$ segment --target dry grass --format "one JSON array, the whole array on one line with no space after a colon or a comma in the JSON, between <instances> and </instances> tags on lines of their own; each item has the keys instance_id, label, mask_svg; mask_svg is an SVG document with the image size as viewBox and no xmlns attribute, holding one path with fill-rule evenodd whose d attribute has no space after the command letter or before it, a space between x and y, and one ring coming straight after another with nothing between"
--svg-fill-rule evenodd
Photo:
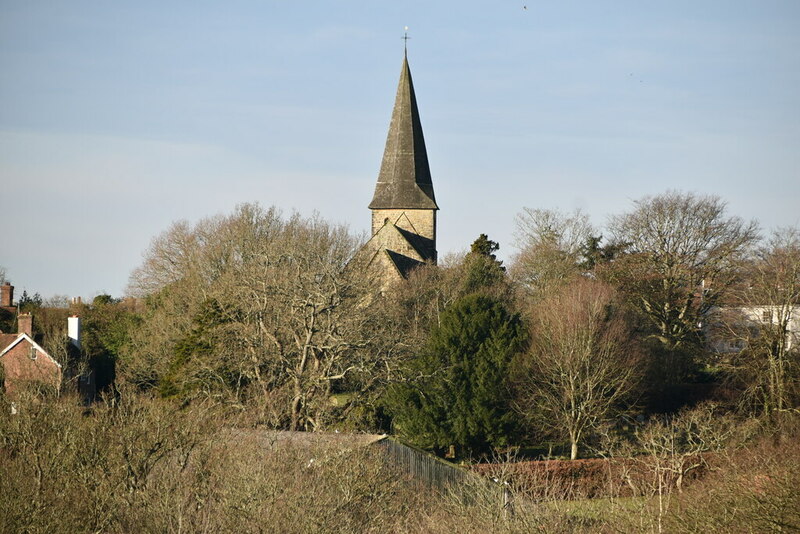
<instances>
[{"instance_id":1,"label":"dry grass","mask_svg":"<svg viewBox=\"0 0 800 534\"><path fill-rule=\"evenodd\" d=\"M620 499L566 500L562 485L550 484L552 491L542 493L536 502L508 495L514 505L504 506L503 491L480 482L453 495L436 495L422 490L386 463L379 448L321 440L303 440L303 447L270 439L272 432L230 432L237 420L229 414L198 405L186 408L136 395L125 395L111 403L98 405L87 411L72 399L20 402L20 414L11 416L7 400L0 400L0 532L53 533L84 533L276 532L287 533L326 532L471 533L580 532L788 532L800 529L798 490L800 486L800 463L794 438L767 440L732 457L730 463L670 498L668 506L660 508L653 497Z\"/></svg>"}]
</instances>

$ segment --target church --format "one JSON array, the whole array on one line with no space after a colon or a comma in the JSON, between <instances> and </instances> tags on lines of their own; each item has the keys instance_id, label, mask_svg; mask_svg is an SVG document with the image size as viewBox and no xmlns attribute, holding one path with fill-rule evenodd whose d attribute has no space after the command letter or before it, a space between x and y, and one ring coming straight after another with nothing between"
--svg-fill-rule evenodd
<instances>
[{"instance_id":1,"label":"church","mask_svg":"<svg viewBox=\"0 0 800 534\"><path fill-rule=\"evenodd\" d=\"M406 53L404 55L397 92L382 161L373 198L369 205L372 215L371 238L358 254L360 261L366 263L369 270L380 273L385 287L404 279L416 267L425 263L437 264L436 236L438 207L435 198L424 138L411 74Z\"/></svg>"}]
</instances>

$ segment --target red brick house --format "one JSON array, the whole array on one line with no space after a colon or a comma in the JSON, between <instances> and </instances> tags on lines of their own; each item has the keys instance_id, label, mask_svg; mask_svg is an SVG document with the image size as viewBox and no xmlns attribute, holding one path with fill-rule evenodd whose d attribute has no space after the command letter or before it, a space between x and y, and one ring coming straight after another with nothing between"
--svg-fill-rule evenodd
<instances>
[{"instance_id":1,"label":"red brick house","mask_svg":"<svg viewBox=\"0 0 800 534\"><path fill-rule=\"evenodd\" d=\"M9 395L26 384L44 384L59 389L62 378L62 366L53 358L24 331L17 334L0 334L0 363L5 390Z\"/></svg>"},{"instance_id":2,"label":"red brick house","mask_svg":"<svg viewBox=\"0 0 800 534\"><path fill-rule=\"evenodd\" d=\"M7 334L0 332L0 383L9 395L26 384L41 384L50 386L56 389L60 389L62 378L62 366L45 350L33 339L33 329L32 316L28 314L17 315L18 332L14 334ZM6 314L13 314L17 311L13 303L13 286L6 282L0 288L0 311Z\"/></svg>"}]
</instances>

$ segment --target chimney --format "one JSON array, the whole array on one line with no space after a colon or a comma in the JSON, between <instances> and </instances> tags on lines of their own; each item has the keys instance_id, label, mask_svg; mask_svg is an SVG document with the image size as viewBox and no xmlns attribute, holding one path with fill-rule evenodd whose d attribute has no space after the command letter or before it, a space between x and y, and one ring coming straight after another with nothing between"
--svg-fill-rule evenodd
<instances>
[{"instance_id":1,"label":"chimney","mask_svg":"<svg viewBox=\"0 0 800 534\"><path fill-rule=\"evenodd\" d=\"M27 334L28 336L32 336L32 315L28 313L29 314L22 314L18 315L18 334Z\"/></svg>"},{"instance_id":2,"label":"chimney","mask_svg":"<svg viewBox=\"0 0 800 534\"><path fill-rule=\"evenodd\" d=\"M9 282L5 282L0 288L0 307L9 307L13 306L13 295L14 287Z\"/></svg>"},{"instance_id":3,"label":"chimney","mask_svg":"<svg viewBox=\"0 0 800 534\"><path fill-rule=\"evenodd\" d=\"M68 319L68 336L70 344L80 350L81 348L81 321L80 317L76 316L69 316Z\"/></svg>"}]
</instances>

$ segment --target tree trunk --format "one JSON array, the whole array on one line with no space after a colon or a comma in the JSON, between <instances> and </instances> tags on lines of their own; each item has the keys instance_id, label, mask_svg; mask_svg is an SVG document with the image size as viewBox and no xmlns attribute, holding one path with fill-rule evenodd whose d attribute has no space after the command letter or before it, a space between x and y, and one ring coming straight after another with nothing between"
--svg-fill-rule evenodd
<instances>
[{"instance_id":1,"label":"tree trunk","mask_svg":"<svg viewBox=\"0 0 800 534\"><path fill-rule=\"evenodd\" d=\"M293 380L293 395L290 412L290 430L294 431L298 430L300 415L302 391L300 379L297 375Z\"/></svg>"}]
</instances>

